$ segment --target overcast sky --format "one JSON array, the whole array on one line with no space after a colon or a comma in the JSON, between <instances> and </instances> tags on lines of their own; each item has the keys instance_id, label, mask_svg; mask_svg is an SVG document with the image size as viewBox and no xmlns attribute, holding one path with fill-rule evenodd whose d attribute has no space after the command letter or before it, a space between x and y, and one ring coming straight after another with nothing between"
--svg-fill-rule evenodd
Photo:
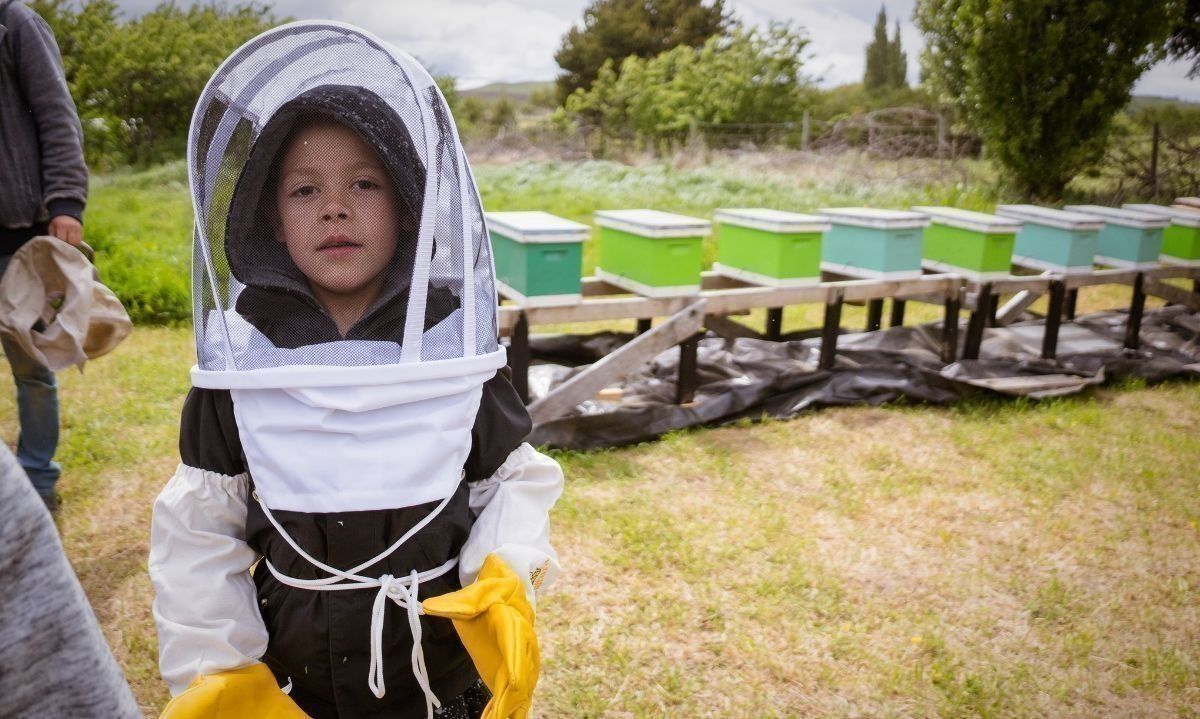
<instances>
[{"instance_id":1,"label":"overcast sky","mask_svg":"<svg viewBox=\"0 0 1200 719\"><path fill-rule=\"evenodd\" d=\"M551 80L559 71L552 57L563 35L572 25L580 23L587 0L444 0L438 3L407 0L277 0L271 4L278 15L304 19L332 18L359 25L418 57L437 73L458 76L462 88L500 81ZM811 40L807 70L826 87L862 80L865 45L870 41L881 0L726 0L737 17L748 24L764 24L773 20L789 21L806 29ZM1164 63L1151 69L1135 86L1135 94L1168 96L1200 101L1200 80L1187 80L1185 63ZM910 19L915 0L886 0L890 27L900 17L902 44L909 57L909 81L915 83L921 38ZM155 6L158 0L117 0L126 15L137 15Z\"/></svg>"}]
</instances>

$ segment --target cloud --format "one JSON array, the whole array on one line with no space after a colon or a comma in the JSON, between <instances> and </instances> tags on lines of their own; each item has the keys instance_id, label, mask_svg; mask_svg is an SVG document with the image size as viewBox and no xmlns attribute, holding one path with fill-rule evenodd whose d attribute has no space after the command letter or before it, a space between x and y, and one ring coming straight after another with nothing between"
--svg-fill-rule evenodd
<instances>
[{"instance_id":1,"label":"cloud","mask_svg":"<svg viewBox=\"0 0 1200 719\"><path fill-rule=\"evenodd\" d=\"M590 0L455 0L438 3L397 0L382 2L378 0L276 0L272 5L277 15L306 19L330 18L360 25L426 62L434 72L454 75L470 85L496 81L550 80L560 72L552 57L568 28L582 21L582 13ZM865 64L865 47L871 39L881 0L726 0L737 19L750 25L764 25L771 21L788 21L805 29L810 39L808 73L820 78L823 88L862 80ZM1150 70L1135 87L1135 93L1168 96L1200 101L1200 81L1186 79L1187 63L1163 63ZM922 39L911 19L916 0L888 0L889 35L897 18L901 21L902 44L909 59L909 83L917 82ZM117 4L126 16L135 16L156 6L159 0L120 0ZM196 0L181 0L185 5Z\"/></svg>"}]
</instances>

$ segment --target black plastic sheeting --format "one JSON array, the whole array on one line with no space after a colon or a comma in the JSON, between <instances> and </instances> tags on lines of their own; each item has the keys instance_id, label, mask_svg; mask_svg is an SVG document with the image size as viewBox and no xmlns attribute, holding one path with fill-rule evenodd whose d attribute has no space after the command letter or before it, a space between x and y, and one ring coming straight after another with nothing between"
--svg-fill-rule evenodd
<instances>
[{"instance_id":1,"label":"black plastic sheeting","mask_svg":"<svg viewBox=\"0 0 1200 719\"><path fill-rule=\"evenodd\" d=\"M903 327L840 336L833 370L818 370L819 339L809 333L786 336L783 341L707 336L698 342L698 385L694 401L684 406L674 404L680 348L666 351L622 382L619 400L592 399L578 406L570 415L536 425L529 441L538 445L577 450L625 445L652 439L670 431L702 425L716 426L745 419L786 418L818 407L882 404L899 400L943 405L974 397L1047 397L1079 392L1088 387L1131 377L1156 382L1172 378L1200 378L1200 315L1177 306L1147 311L1142 320L1140 350L1123 348L1127 313L1107 312L1083 316L1061 325L1056 362L1040 359L1044 323L1036 321L986 330L979 360L963 360L945 366L939 359L941 330L938 324ZM586 336L531 337L530 393L533 400L631 339L631 334L605 333Z\"/></svg>"}]
</instances>

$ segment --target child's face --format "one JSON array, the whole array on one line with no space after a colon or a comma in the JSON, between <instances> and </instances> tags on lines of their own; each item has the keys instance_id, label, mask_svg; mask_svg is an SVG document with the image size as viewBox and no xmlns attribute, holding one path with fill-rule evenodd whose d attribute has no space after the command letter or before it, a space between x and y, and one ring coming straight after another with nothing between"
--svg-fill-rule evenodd
<instances>
[{"instance_id":1,"label":"child's face","mask_svg":"<svg viewBox=\"0 0 1200 719\"><path fill-rule=\"evenodd\" d=\"M312 124L294 133L282 157L276 195L280 225L278 239L285 243L292 260L309 281L315 296L332 312L331 303L359 308L361 313L378 294L383 283L384 272L393 257L398 242L399 218L392 180L376 153L349 129L331 121Z\"/></svg>"}]
</instances>

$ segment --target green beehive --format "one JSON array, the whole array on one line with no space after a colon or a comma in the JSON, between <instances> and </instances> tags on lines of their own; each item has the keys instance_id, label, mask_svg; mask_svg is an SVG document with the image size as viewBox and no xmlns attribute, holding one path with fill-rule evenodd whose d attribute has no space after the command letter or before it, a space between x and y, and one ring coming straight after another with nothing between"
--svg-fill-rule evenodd
<instances>
[{"instance_id":1,"label":"green beehive","mask_svg":"<svg viewBox=\"0 0 1200 719\"><path fill-rule=\"evenodd\" d=\"M957 273L974 279L1005 277L1010 275L1015 237L1023 225L1020 221L989 214L969 211L948 207L918 206L911 209L931 216L931 224L924 231L923 265L936 271Z\"/></svg>"},{"instance_id":2,"label":"green beehive","mask_svg":"<svg viewBox=\"0 0 1200 719\"><path fill-rule=\"evenodd\" d=\"M1172 223L1163 230L1163 237L1160 261L1164 263L1200 266L1200 209L1194 210L1148 204L1125 204L1125 208L1157 215L1169 219Z\"/></svg>"},{"instance_id":3,"label":"green beehive","mask_svg":"<svg viewBox=\"0 0 1200 719\"><path fill-rule=\"evenodd\" d=\"M701 242L711 229L711 223L705 220L647 209L596 211L596 223L600 228L599 260L596 275L609 283L642 295L656 297L698 293L700 286L701 262Z\"/></svg>"},{"instance_id":4,"label":"green beehive","mask_svg":"<svg viewBox=\"0 0 1200 719\"><path fill-rule=\"evenodd\" d=\"M852 277L900 279L918 277L922 274L921 267L924 228L929 225L929 216L918 212L862 208L826 208L817 212L831 222L831 228L824 236L821 266L823 270Z\"/></svg>"},{"instance_id":5,"label":"green beehive","mask_svg":"<svg viewBox=\"0 0 1200 719\"><path fill-rule=\"evenodd\" d=\"M1095 261L1099 264L1124 268L1145 268L1158 266L1164 230L1170 223L1169 219L1160 216L1127 209L1121 209L1097 205L1069 205L1066 210L1094 216L1104 221L1105 225L1099 232Z\"/></svg>"},{"instance_id":6,"label":"green beehive","mask_svg":"<svg viewBox=\"0 0 1200 719\"><path fill-rule=\"evenodd\" d=\"M1001 205L996 208L997 215L1022 221L1022 228L1017 234L1014 246L1013 259L1015 264L1048 271L1070 273L1092 272L1099 231L1104 227L1104 222L1094 216L1031 205Z\"/></svg>"},{"instance_id":7,"label":"green beehive","mask_svg":"<svg viewBox=\"0 0 1200 719\"><path fill-rule=\"evenodd\" d=\"M820 283L821 235L831 227L826 219L818 216L767 209L719 209L715 214L718 242L718 259L712 269L720 274L756 284L779 287L801 286Z\"/></svg>"},{"instance_id":8,"label":"green beehive","mask_svg":"<svg viewBox=\"0 0 1200 719\"><path fill-rule=\"evenodd\" d=\"M525 306L544 306L576 303L581 299L582 244L590 234L590 227L539 211L486 213L493 250L499 292Z\"/></svg>"}]
</instances>

